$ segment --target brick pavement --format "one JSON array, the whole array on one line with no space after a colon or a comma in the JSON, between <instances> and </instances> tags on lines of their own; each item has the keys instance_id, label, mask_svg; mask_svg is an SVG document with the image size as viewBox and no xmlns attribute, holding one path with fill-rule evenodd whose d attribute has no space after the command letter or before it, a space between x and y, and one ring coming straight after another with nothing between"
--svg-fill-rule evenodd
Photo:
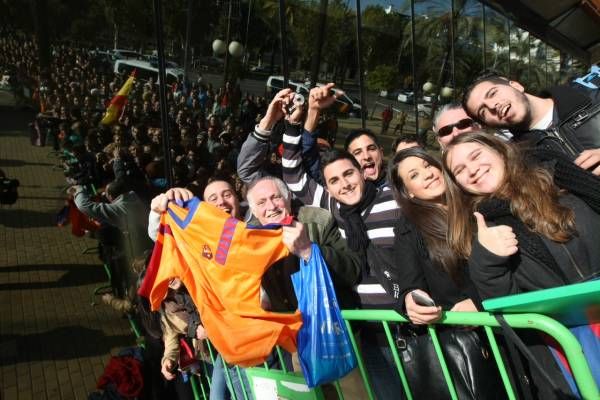
<instances>
[{"instance_id":1,"label":"brick pavement","mask_svg":"<svg viewBox=\"0 0 600 400\"><path fill-rule=\"evenodd\" d=\"M19 200L14 206L0 206L0 400L51 399L85 399L93 389L111 354L115 354L121 348L135 343L127 321L110 308L102 304L92 307L90 303L93 288L107 279L96 255L82 255L84 248L97 244L94 240L72 236L69 227L58 228L54 223L55 214L63 205L65 181L61 171L53 170L56 159L47 155L50 149L30 146L26 125L33 114L0 106L0 167L8 176L20 179ZM0 91L0 105L7 95Z\"/></svg>"}]
</instances>

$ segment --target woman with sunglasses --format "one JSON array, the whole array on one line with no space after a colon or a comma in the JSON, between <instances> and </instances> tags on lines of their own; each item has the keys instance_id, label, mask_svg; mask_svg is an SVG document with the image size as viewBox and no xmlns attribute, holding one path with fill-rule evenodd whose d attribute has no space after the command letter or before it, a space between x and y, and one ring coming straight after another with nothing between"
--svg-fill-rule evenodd
<instances>
[{"instance_id":1,"label":"woman with sunglasses","mask_svg":"<svg viewBox=\"0 0 600 400\"><path fill-rule=\"evenodd\" d=\"M600 275L600 247L597 242L600 235L600 215L578 197L558 188L548 170L526 164L518 148L490 135L480 132L472 132L454 138L446 147L443 158L444 170L448 190L449 242L454 253L469 260L469 274L483 299L555 287L584 281ZM562 391L565 396L573 395L562 379L556 378L557 387L550 390L547 382L538 380L539 397L546 399L556 398L556 390ZM543 365L549 369L558 367L551 360Z\"/></svg>"},{"instance_id":2,"label":"woman with sunglasses","mask_svg":"<svg viewBox=\"0 0 600 400\"><path fill-rule=\"evenodd\" d=\"M470 281L466 269L466 261L452 252L446 240L447 224L446 197L446 187L440 162L421 148L414 147L399 151L389 163L388 174L397 201L404 215L396 222L394 230L395 238L394 247L390 249L378 249L375 253L379 258L375 264L380 267L377 274L386 291L397 299L397 310L405 313L414 325L432 324L442 316L442 310L455 311L477 311L478 297L474 286ZM445 339L454 328L447 327L440 335L447 351L453 354L445 357L452 372L454 384L461 399L503 399L507 396L501 386L493 359L484 357L485 352L476 331L461 331L460 335L473 343L472 352L456 352L448 350L450 339ZM431 374L436 362L430 359L426 366L428 371L419 370L423 365L407 363L405 355L400 348L412 393L419 393L419 398L450 398L446 388L435 384L439 380L419 378L419 374ZM422 343L428 338L423 329L411 328L409 332L399 332L399 339L421 337L417 342ZM458 366L462 364L468 366L477 372L469 374ZM420 352L427 351L421 347Z\"/></svg>"}]
</instances>

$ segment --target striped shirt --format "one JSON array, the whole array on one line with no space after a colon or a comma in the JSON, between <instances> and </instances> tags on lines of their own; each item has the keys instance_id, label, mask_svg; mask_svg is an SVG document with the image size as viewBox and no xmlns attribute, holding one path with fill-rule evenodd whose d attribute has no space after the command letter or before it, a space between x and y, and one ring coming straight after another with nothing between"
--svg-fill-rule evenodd
<instances>
[{"instance_id":1,"label":"striped shirt","mask_svg":"<svg viewBox=\"0 0 600 400\"><path fill-rule=\"evenodd\" d=\"M324 187L312 178L305 169L302 161L301 128L288 124L283 139L284 150L282 162L282 176L284 181L297 198L305 204L319 207L329 210L337 221L341 235L346 239L346 233L343 228L344 221L339 212L340 203L326 191ZM394 224L401 214L400 210L394 198L393 193L387 183L377 189L375 200L361 214L367 229L367 234L374 246L379 247L391 247L394 243ZM355 289L359 294L363 303L373 303L366 298L371 298L375 295L379 296L385 293L372 272L366 270L360 285Z\"/></svg>"},{"instance_id":2,"label":"striped shirt","mask_svg":"<svg viewBox=\"0 0 600 400\"><path fill-rule=\"evenodd\" d=\"M283 138L284 150L282 162L282 175L284 181L297 198L305 204L319 207L329 210L333 214L339 225L343 226L344 222L339 211L340 205L336 199L329 195L325 188L311 177L305 169L302 160L301 131L297 126L288 125ZM386 183L377 189L377 194L374 201L362 213L363 220L367 228L367 233L374 245L386 247L393 245L394 237L393 229L395 221L400 217L400 211L388 183ZM342 237L346 237L344 230L340 227Z\"/></svg>"}]
</instances>

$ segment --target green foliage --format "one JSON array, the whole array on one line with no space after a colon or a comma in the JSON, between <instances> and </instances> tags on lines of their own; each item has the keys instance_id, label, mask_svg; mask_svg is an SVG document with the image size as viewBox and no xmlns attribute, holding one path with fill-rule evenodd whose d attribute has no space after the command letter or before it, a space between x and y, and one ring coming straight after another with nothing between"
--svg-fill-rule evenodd
<instances>
[{"instance_id":1,"label":"green foliage","mask_svg":"<svg viewBox=\"0 0 600 400\"><path fill-rule=\"evenodd\" d=\"M374 70L369 73L367 77L367 86L368 90L373 91L390 90L397 86L398 74L397 70L394 66L386 65L382 65L377 66Z\"/></svg>"},{"instance_id":2,"label":"green foliage","mask_svg":"<svg viewBox=\"0 0 600 400\"><path fill-rule=\"evenodd\" d=\"M388 64L395 62L400 68L403 52L401 48L404 39L410 38L410 30L405 31L406 27L410 28L409 20L405 15L396 12L386 13L383 7L378 5L369 5L364 10L362 14L363 36L362 40L363 44L365 69L369 71L381 64ZM410 60L405 60L408 64Z\"/></svg>"}]
</instances>

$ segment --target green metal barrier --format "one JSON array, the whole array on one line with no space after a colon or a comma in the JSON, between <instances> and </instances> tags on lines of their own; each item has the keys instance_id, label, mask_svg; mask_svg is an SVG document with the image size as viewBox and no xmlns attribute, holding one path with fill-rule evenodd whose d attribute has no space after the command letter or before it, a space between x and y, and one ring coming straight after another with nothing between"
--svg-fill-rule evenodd
<instances>
[{"instance_id":1,"label":"green metal barrier","mask_svg":"<svg viewBox=\"0 0 600 400\"><path fill-rule=\"evenodd\" d=\"M584 357L580 344L567 328L555 320L543 315L529 314L507 314L503 315L508 324L515 329L534 329L552 336L562 347L569 363L576 383L583 399L600 399L600 394L589 367ZM278 348L276 352L283 369L275 369L265 366L244 369L251 387L244 390L250 392L256 400L273 393L282 398L298 400L321 400L325 398L321 388L308 389L301 372L286 371L281 352ZM458 399L436 332L436 325L480 326L485 332L507 394L507 398L513 400L519 399L512 388L492 328L499 327L499 323L492 314L485 312L445 312L437 324L428 326L428 329L452 399ZM409 383L404 372L390 327L390 323L408 323L406 319L395 311L387 310L343 310L342 315L351 334L350 338L358 360L358 365L364 386L370 400L375 399L352 327L352 322L363 321L382 324L386 336L394 359L399 377L408 400L417 399L411 391ZM201 392L197 389L196 377L192 376L192 382L195 400L207 400L210 391L205 391L201 384ZM334 382L335 387L339 400L344 398L339 382ZM227 387L232 387L228 368L225 368ZM209 345L210 356L214 364L215 354L214 349ZM206 366L204 372L210 388L211 382ZM232 399L236 400L236 394L232 392ZM236 368L236 373L241 374L241 370ZM244 399L237 400L248 400L244 392ZM240 382L244 381L239 376Z\"/></svg>"},{"instance_id":2,"label":"green metal barrier","mask_svg":"<svg viewBox=\"0 0 600 400\"><path fill-rule=\"evenodd\" d=\"M600 395L589 367L584 357L580 344L567 328L555 320L540 314L507 314L503 317L513 329L533 329L541 331L553 337L562 347L570 366L581 396L585 399L600 399ZM507 374L491 329L500 325L494 316L485 312L445 312L438 324L449 325L483 326L486 333L509 399L517 399L509 382ZM404 389L409 399L413 398L403 372L389 327L387 322L394 322L407 323L406 319L394 311L386 310L343 310L342 315L350 332L352 332L351 321L366 321L381 322L384 327L389 345L392 351ZM457 398L453 383L447 369L435 332L435 326L433 325L428 328L452 398ZM361 374L370 399L374 398L361 357L358 357ZM351 340L357 355L361 355L352 333Z\"/></svg>"}]
</instances>

